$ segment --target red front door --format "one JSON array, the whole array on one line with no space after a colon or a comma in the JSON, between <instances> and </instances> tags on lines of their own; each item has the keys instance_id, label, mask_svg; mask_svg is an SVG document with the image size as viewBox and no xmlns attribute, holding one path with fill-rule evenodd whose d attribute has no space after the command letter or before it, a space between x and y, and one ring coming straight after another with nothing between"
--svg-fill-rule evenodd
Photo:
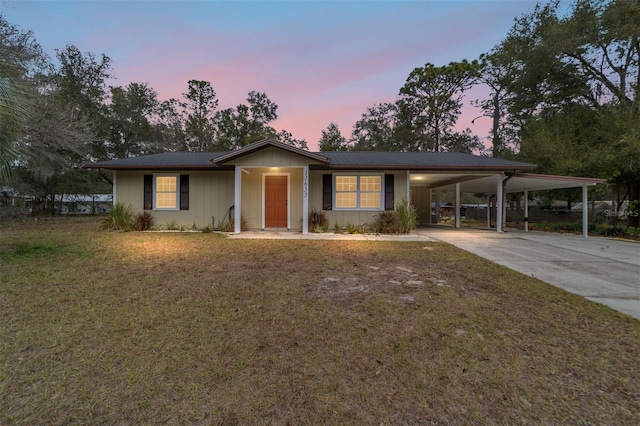
<instances>
[{"instance_id":1,"label":"red front door","mask_svg":"<svg viewBox=\"0 0 640 426\"><path fill-rule=\"evenodd\" d=\"M278 228L287 228L287 213L288 209L287 204L287 186L288 176L265 176L265 227Z\"/></svg>"}]
</instances>

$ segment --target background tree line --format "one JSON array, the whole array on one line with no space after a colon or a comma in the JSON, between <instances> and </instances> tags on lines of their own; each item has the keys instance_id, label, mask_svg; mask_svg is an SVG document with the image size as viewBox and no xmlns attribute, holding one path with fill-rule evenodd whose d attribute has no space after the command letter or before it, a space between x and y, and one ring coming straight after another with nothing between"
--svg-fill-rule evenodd
<instances>
[{"instance_id":1,"label":"background tree line","mask_svg":"<svg viewBox=\"0 0 640 426\"><path fill-rule=\"evenodd\" d=\"M503 41L473 62L461 61L438 67L428 63L411 71L395 102L371 106L355 125L350 138L343 137L334 122L323 131L319 144L321 150L461 151L519 160L536 164L538 173L608 178L619 208L624 200L629 200L628 224L637 227L640 207L640 75L640 0L577 0L565 14L559 8L559 1L537 5L534 11L517 18ZM458 133L454 129L459 117L464 93L476 84L489 88L488 98L471 100L491 122L488 147L468 129ZM580 196L574 191L565 191L569 201Z\"/></svg>"},{"instance_id":2,"label":"background tree line","mask_svg":"<svg viewBox=\"0 0 640 426\"><path fill-rule=\"evenodd\" d=\"M349 139L342 135L336 123L330 123L318 140L319 150L450 151L473 152L535 163L540 173L565 174L608 178L620 201L630 200L632 210L640 204L640 105L637 94L640 89L640 0L577 0L568 11L561 11L557 0L553 0L514 20L513 26L500 43L475 60L454 62L441 66L428 63L411 71L394 102L371 105L354 125ZM78 167L90 161L169 151L227 151L267 137L306 149L307 141L295 139L288 131L278 132L269 125L277 118L277 105L264 93L251 91L245 102L234 108L219 109L215 90L208 81L190 80L182 98L160 102L155 91L145 83L132 83L124 87L107 86L112 70L109 56L81 52L73 45L57 51L55 62L46 57L31 32L24 32L0 18L0 164L0 177L6 181L9 170L13 170L13 187L23 185L40 197L63 192L96 192L103 181ZM470 100L492 124L489 135L476 136L470 129L455 131L467 90L479 84L489 89L487 98Z\"/></svg>"},{"instance_id":3,"label":"background tree line","mask_svg":"<svg viewBox=\"0 0 640 426\"><path fill-rule=\"evenodd\" d=\"M56 51L55 61L45 55L31 31L23 31L9 23L0 15L0 155L0 176L2 184L9 183L13 189L23 194L35 195L38 200L53 200L57 194L111 192L109 176L83 170L81 166L92 161L128 157L170 151L229 151L265 138L271 138L305 149L307 141L295 139L288 131L277 131L268 124L277 119L277 106L265 93L250 91L245 102L234 108L219 109L215 90L208 81L190 80L181 98L160 102L155 91L146 83L131 83L126 86L110 86L106 83L113 78L111 60L108 56L82 52L72 45ZM47 208L54 212L54 203L48 203Z\"/></svg>"}]
</instances>

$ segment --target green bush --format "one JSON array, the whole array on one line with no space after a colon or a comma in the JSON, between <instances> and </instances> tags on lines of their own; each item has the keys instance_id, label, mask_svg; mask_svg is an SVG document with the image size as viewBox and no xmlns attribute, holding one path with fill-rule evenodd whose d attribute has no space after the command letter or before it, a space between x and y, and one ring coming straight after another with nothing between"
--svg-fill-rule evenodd
<instances>
[{"instance_id":1,"label":"green bush","mask_svg":"<svg viewBox=\"0 0 640 426\"><path fill-rule=\"evenodd\" d=\"M407 199L403 198L400 202L396 203L395 208L395 212L397 216L398 222L398 233L409 233L415 228L417 221L417 210Z\"/></svg>"},{"instance_id":2,"label":"green bush","mask_svg":"<svg viewBox=\"0 0 640 426\"><path fill-rule=\"evenodd\" d=\"M309 232L322 232L326 230L328 226L328 220L325 213L322 211L318 211L313 208L309 215Z\"/></svg>"},{"instance_id":3,"label":"green bush","mask_svg":"<svg viewBox=\"0 0 640 426\"><path fill-rule=\"evenodd\" d=\"M629 236L640 236L640 227L629 227L625 229L625 234Z\"/></svg>"},{"instance_id":4,"label":"green bush","mask_svg":"<svg viewBox=\"0 0 640 426\"><path fill-rule=\"evenodd\" d=\"M120 230L123 231L129 231L133 229L133 211L131 206L121 203L117 203L102 217L101 224L101 228L112 231Z\"/></svg>"},{"instance_id":5,"label":"green bush","mask_svg":"<svg viewBox=\"0 0 640 426\"><path fill-rule=\"evenodd\" d=\"M387 234L391 234L398 233L399 224L398 222L398 218L395 212L389 211L384 211L377 214L371 227L372 231L375 233Z\"/></svg>"},{"instance_id":6,"label":"green bush","mask_svg":"<svg viewBox=\"0 0 640 426\"><path fill-rule=\"evenodd\" d=\"M541 221L541 222L530 224L530 229L555 232L582 233L582 222L553 222Z\"/></svg>"},{"instance_id":7,"label":"green bush","mask_svg":"<svg viewBox=\"0 0 640 426\"><path fill-rule=\"evenodd\" d=\"M611 226L609 227L605 227L601 230L600 234L604 236L611 237L620 237L625 235L625 229L621 227L615 226Z\"/></svg>"},{"instance_id":8,"label":"green bush","mask_svg":"<svg viewBox=\"0 0 640 426\"><path fill-rule=\"evenodd\" d=\"M176 220L168 220L165 225L165 229L168 230L180 230L180 226L178 225Z\"/></svg>"},{"instance_id":9,"label":"green bush","mask_svg":"<svg viewBox=\"0 0 640 426\"><path fill-rule=\"evenodd\" d=\"M134 229L137 231L145 231L150 229L152 225L153 218L151 214L147 211L143 211L136 214L133 221L134 223Z\"/></svg>"},{"instance_id":10,"label":"green bush","mask_svg":"<svg viewBox=\"0 0 640 426\"><path fill-rule=\"evenodd\" d=\"M335 232L338 233L342 233L344 232L348 234L364 234L366 231L366 226L364 225L358 225L350 223L347 223L344 230L340 230Z\"/></svg>"}]
</instances>

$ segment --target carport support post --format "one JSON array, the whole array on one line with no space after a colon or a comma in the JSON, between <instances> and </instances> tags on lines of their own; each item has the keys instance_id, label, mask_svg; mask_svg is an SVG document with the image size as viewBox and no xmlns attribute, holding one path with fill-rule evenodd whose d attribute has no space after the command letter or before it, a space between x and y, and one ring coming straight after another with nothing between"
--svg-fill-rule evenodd
<instances>
[{"instance_id":1,"label":"carport support post","mask_svg":"<svg viewBox=\"0 0 640 426\"><path fill-rule=\"evenodd\" d=\"M486 213L487 223L487 229L490 229L491 227L491 195L488 195L487 198L487 209Z\"/></svg>"},{"instance_id":2,"label":"carport support post","mask_svg":"<svg viewBox=\"0 0 640 426\"><path fill-rule=\"evenodd\" d=\"M242 168L236 165L235 170L234 195L234 234L241 234L241 192L242 172Z\"/></svg>"},{"instance_id":3,"label":"carport support post","mask_svg":"<svg viewBox=\"0 0 640 426\"><path fill-rule=\"evenodd\" d=\"M496 199L496 231L500 233L504 231L502 230L503 210L503 177L499 176L497 184Z\"/></svg>"},{"instance_id":4,"label":"carport support post","mask_svg":"<svg viewBox=\"0 0 640 426\"><path fill-rule=\"evenodd\" d=\"M303 167L303 201L302 212L303 216L302 221L302 234L306 236L309 232L309 169L308 165Z\"/></svg>"},{"instance_id":5,"label":"carport support post","mask_svg":"<svg viewBox=\"0 0 640 426\"><path fill-rule=\"evenodd\" d=\"M460 183L456 183L455 186L455 228L460 228Z\"/></svg>"},{"instance_id":6,"label":"carport support post","mask_svg":"<svg viewBox=\"0 0 640 426\"><path fill-rule=\"evenodd\" d=\"M582 188L582 225L583 237L586 238L588 237L588 198L587 185L583 183Z\"/></svg>"},{"instance_id":7,"label":"carport support post","mask_svg":"<svg viewBox=\"0 0 640 426\"><path fill-rule=\"evenodd\" d=\"M528 192L526 189L524 192L524 232L528 232Z\"/></svg>"}]
</instances>

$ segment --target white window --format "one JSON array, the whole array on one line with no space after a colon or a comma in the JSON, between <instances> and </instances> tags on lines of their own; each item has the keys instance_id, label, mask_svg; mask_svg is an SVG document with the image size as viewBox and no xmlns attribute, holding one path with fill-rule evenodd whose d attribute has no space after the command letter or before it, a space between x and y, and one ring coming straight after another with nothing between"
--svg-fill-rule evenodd
<instances>
[{"instance_id":1,"label":"white window","mask_svg":"<svg viewBox=\"0 0 640 426\"><path fill-rule=\"evenodd\" d=\"M179 197L178 193L179 187L178 183L179 179L179 175L154 175L154 186L155 208L159 210L165 209L170 210L177 210Z\"/></svg>"},{"instance_id":2,"label":"white window","mask_svg":"<svg viewBox=\"0 0 640 426\"><path fill-rule=\"evenodd\" d=\"M335 209L362 210L382 210L382 175L335 175Z\"/></svg>"}]
</instances>

